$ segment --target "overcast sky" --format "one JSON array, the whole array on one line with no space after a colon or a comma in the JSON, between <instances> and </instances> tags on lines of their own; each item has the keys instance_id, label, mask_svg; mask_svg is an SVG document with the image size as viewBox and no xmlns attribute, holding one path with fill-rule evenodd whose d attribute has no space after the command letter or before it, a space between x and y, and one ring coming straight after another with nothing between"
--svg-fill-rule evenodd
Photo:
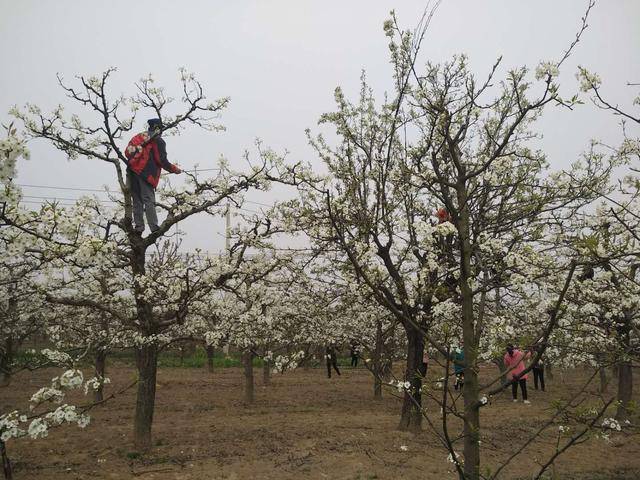
<instances>
[{"instance_id":1,"label":"overcast sky","mask_svg":"<svg viewBox=\"0 0 640 480\"><path fill-rule=\"evenodd\" d=\"M290 150L290 159L319 163L306 143L305 128L314 129L320 115L333 109L333 89L340 84L351 98L358 94L360 73L363 69L379 97L392 87L383 22L394 7L402 26L414 27L427 3L423 1L330 0L182 1L0 0L0 57L4 63L0 77L0 120L6 124L10 106L32 102L47 110L66 100L56 83L56 72L71 80L74 75L98 74L111 65L118 68L110 87L114 94L134 95L134 81L152 72L159 83L178 96L178 69L182 66L195 73L210 98L229 96L232 102L221 118L228 131L213 134L188 131L179 138L167 137L169 158L187 169L198 163L202 168L213 167L218 156L225 155L237 169L242 167L241 152L252 147L256 137L277 150ZM586 0L444 0L436 13L423 46L423 60L443 61L458 53L467 53L472 68L479 76L486 75L498 56L504 56L500 77L510 68L528 64L533 70L540 61L558 59L574 37L587 4ZM560 79L565 92L577 93L576 66L580 64L601 75L606 93L613 101L629 107L637 92L626 86L626 82L640 82L640 65L638 61L640 0L600 0L592 11L588 29L568 62L563 67ZM553 166L569 165L593 137L615 144L620 140L620 128L612 116L587 105L572 112L550 107L537 125L544 136L543 146ZM46 143L32 143L32 159L20 165L19 184L90 188L115 184L113 171L107 165L85 160L69 162ZM184 247L219 251L223 246L222 223L200 218L181 227L188 232ZM75 198L80 192L24 187L24 195ZM251 200L272 204L274 193L249 195ZM140 130L143 126L148 114L140 116Z\"/></svg>"}]
</instances>

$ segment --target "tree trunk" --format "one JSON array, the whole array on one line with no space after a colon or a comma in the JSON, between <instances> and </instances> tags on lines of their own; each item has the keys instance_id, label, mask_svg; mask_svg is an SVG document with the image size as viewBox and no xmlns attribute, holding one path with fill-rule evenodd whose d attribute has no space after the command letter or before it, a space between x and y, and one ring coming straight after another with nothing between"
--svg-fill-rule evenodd
<instances>
[{"instance_id":1,"label":"tree trunk","mask_svg":"<svg viewBox=\"0 0 640 480\"><path fill-rule=\"evenodd\" d=\"M158 350L156 344L140 346L136 351L136 360L138 372L138 381L136 407L134 421L134 445L136 450L140 452L148 450L151 446L151 431L155 402Z\"/></svg>"},{"instance_id":2,"label":"tree trunk","mask_svg":"<svg viewBox=\"0 0 640 480\"><path fill-rule=\"evenodd\" d=\"M94 391L94 402L99 402L103 401L103 391L104 387L103 382L105 376L106 362L106 353L103 349L99 349L95 357L95 376L100 380L100 384L97 390Z\"/></svg>"},{"instance_id":3,"label":"tree trunk","mask_svg":"<svg viewBox=\"0 0 640 480\"><path fill-rule=\"evenodd\" d=\"M207 366L209 374L214 372L214 356L215 350L213 346L211 345L206 345L205 349L207 358Z\"/></svg>"},{"instance_id":4,"label":"tree trunk","mask_svg":"<svg viewBox=\"0 0 640 480\"><path fill-rule=\"evenodd\" d=\"M263 384L266 385L270 385L271 379L271 374L270 361L264 358L263 363Z\"/></svg>"},{"instance_id":5,"label":"tree trunk","mask_svg":"<svg viewBox=\"0 0 640 480\"><path fill-rule=\"evenodd\" d=\"M5 341L4 352L0 353L0 386L8 386L11 381L11 366L13 359L13 339L9 336Z\"/></svg>"},{"instance_id":6,"label":"tree trunk","mask_svg":"<svg viewBox=\"0 0 640 480\"><path fill-rule=\"evenodd\" d=\"M552 364L547 360L545 363L544 369L546 377L551 380L555 379L554 378Z\"/></svg>"},{"instance_id":7,"label":"tree trunk","mask_svg":"<svg viewBox=\"0 0 640 480\"><path fill-rule=\"evenodd\" d=\"M253 403L255 399L254 390L254 383L253 360L254 354L249 350L242 353L242 361L244 369L245 384L244 385L244 398L247 403Z\"/></svg>"},{"instance_id":8,"label":"tree trunk","mask_svg":"<svg viewBox=\"0 0 640 480\"><path fill-rule=\"evenodd\" d=\"M618 333L622 350L619 354L619 359L616 363L617 366L618 386L617 398L618 404L616 419L620 421L628 420L630 414L633 390L633 369L631 361L629 357L632 351L630 339L631 325L631 320L632 316L629 312L625 312L624 317L624 322L618 329Z\"/></svg>"},{"instance_id":9,"label":"tree trunk","mask_svg":"<svg viewBox=\"0 0 640 480\"><path fill-rule=\"evenodd\" d=\"M6 445L4 441L0 440L0 452L2 460L3 471L5 480L13 480L12 469L11 463L6 451Z\"/></svg>"},{"instance_id":10,"label":"tree trunk","mask_svg":"<svg viewBox=\"0 0 640 480\"><path fill-rule=\"evenodd\" d=\"M631 361L626 360L618 363L618 391L617 395L618 405L616 416L616 420L623 421L629 419L633 388L633 373Z\"/></svg>"},{"instance_id":11,"label":"tree trunk","mask_svg":"<svg viewBox=\"0 0 640 480\"><path fill-rule=\"evenodd\" d=\"M382 398L382 386L383 364L382 359L384 342L383 344L382 326L382 322L378 320L376 323L376 339L373 362L374 386L373 385L374 398L378 400Z\"/></svg>"},{"instance_id":12,"label":"tree trunk","mask_svg":"<svg viewBox=\"0 0 640 480\"><path fill-rule=\"evenodd\" d=\"M599 393L605 393L608 389L608 378L606 373L606 369L602 366L600 366L599 368L598 366L600 383L599 389Z\"/></svg>"},{"instance_id":13,"label":"tree trunk","mask_svg":"<svg viewBox=\"0 0 640 480\"><path fill-rule=\"evenodd\" d=\"M456 186L458 204L460 208L458 223L460 258L460 275L458 279L458 286L460 290L464 359L464 384L463 388L464 410L464 445L463 449L464 461L464 479L469 480L480 480L480 414L478 406L479 394L479 386L477 368L477 347L480 333L476 331L476 320L473 308L473 292L468 282L474 275L471 268L470 217L467 193L464 179L459 179Z\"/></svg>"},{"instance_id":14,"label":"tree trunk","mask_svg":"<svg viewBox=\"0 0 640 480\"><path fill-rule=\"evenodd\" d=\"M422 362L424 346L424 341L421 333L408 323L405 327L408 342L407 353L407 359L404 380L410 383L410 392L405 391L401 414L400 424L398 428L403 431L420 432L422 428L421 393L422 379L424 374Z\"/></svg>"},{"instance_id":15,"label":"tree trunk","mask_svg":"<svg viewBox=\"0 0 640 480\"><path fill-rule=\"evenodd\" d=\"M504 360L501 356L500 358L494 359L493 362L498 368L500 373L501 383L504 386L507 382L508 384L506 370L507 370L504 363Z\"/></svg>"}]
</instances>

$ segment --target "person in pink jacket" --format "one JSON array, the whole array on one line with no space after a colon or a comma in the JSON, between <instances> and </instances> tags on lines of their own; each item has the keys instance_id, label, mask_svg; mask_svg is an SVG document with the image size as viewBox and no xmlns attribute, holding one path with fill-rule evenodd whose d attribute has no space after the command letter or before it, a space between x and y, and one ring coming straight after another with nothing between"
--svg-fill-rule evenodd
<instances>
[{"instance_id":1,"label":"person in pink jacket","mask_svg":"<svg viewBox=\"0 0 640 480\"><path fill-rule=\"evenodd\" d=\"M525 361L529 355L515 348L510 344L506 348L507 352L504 357L504 365L508 372L508 375L511 380L513 400L514 402L518 402L518 385L520 385L523 401L526 404L530 404L527 394L527 387L526 383L528 375L522 375L522 373L525 369Z\"/></svg>"}]
</instances>

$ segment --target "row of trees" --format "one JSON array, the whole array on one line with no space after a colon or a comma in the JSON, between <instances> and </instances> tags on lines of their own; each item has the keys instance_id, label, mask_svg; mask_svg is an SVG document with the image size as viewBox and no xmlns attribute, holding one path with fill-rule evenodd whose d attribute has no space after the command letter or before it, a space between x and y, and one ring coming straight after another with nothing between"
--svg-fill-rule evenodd
<instances>
[{"instance_id":1,"label":"row of trees","mask_svg":"<svg viewBox=\"0 0 640 480\"><path fill-rule=\"evenodd\" d=\"M591 365L603 374L614 365L618 376L618 392L593 399L587 414L577 415L578 400L556 406L543 428L573 417L579 426L540 471L540 476L558 455L600 424L615 401L617 420L624 422L632 413L632 368L638 354L637 256L638 184L634 163L640 153L638 138L626 137L622 145L609 151L595 141L569 169L551 172L543 151L535 149L535 122L548 107L573 108L581 103L579 94L565 95L557 82L559 71L584 32L591 2L575 41L557 60L541 63L533 73L524 67L508 71L499 82L500 58L483 80L472 73L463 55L442 64L419 64L419 51L433 12L427 12L414 32L401 29L394 15L385 24L395 89L378 103L363 74L360 95L353 102L338 88L335 93L336 110L321 117L320 124L334 129L337 141L309 133L309 140L330 174L318 176L308 164L287 165L279 155L260 146L244 172L234 172L222 161L215 177L188 174L183 187L163 186L157 204L167 214L158 231L141 237L133 231L131 198L122 172L126 162L122 149L141 109L152 109L169 134L193 125L213 132L221 128L216 119L229 99L207 101L200 83L184 70L180 76L180 107L148 78L136 84L136 96L111 98L107 84L114 71L60 85L70 100L87 109L86 116L66 115L61 107L46 115L35 105L11 112L23 123L26 137L45 139L69 157L109 163L120 190L109 194L117 206L108 208L95 198L82 198L71 209L49 202L38 212L23 210L14 177L16 159L27 154L23 141L11 127L2 146L2 279L2 340L0 366L5 384L17 370L51 364L41 355L15 356L29 336L45 333L58 352L94 357L96 374L90 383L95 402L104 402L105 358L115 348L133 348L138 372L133 444L140 452L150 448L159 351L180 340L196 340L211 348L230 342L243 352L247 401L253 400L253 357L258 356L277 371L296 367L316 346L359 339L374 379L374 396L380 396L390 361L404 348L405 372L397 384L404 394L399 429L420 431L424 420L445 447L461 478L497 477L514 456L485 475L481 467L481 409L506 388L504 368L488 381L478 376L481 363L499 358L507 341L536 347L534 362L544 353L556 366ZM259 215L244 216L225 255L183 254L170 228L193 215L218 215L231 203L241 208L247 191L268 189L274 182L293 187L299 195ZM606 101L598 77L581 68L578 75L583 92L588 92L597 106L612 111L637 126L639 119ZM454 361L451 348L463 341L465 384L460 397L448 387ZM443 391L424 383L423 354L426 348L442 363ZM276 248L276 239L282 234L303 234L310 243L304 254ZM13 412L2 417L2 447L22 419ZM423 398L436 400L443 417L437 428L424 407ZM463 432L457 434L454 419L463 420ZM626 170L621 182L612 180Z\"/></svg>"}]
</instances>

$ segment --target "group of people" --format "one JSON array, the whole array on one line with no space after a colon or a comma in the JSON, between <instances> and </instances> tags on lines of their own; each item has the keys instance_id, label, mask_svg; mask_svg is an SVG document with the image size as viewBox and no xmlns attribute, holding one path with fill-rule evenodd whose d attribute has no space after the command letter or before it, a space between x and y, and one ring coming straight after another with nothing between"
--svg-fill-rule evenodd
<instances>
[{"instance_id":1,"label":"group of people","mask_svg":"<svg viewBox=\"0 0 640 480\"><path fill-rule=\"evenodd\" d=\"M534 357L536 353L536 349L532 347L523 352L510 344L506 348L506 352L503 358L504 367L511 385L513 401L518 402L518 388L522 396L522 399L525 404L531 404L528 398L527 385L528 374L523 374L527 367L526 363ZM464 353L462 342L453 352L452 357L454 374L455 378L454 385L455 390L462 390L464 383ZM542 355L531 368L534 380L534 389L545 391L544 366ZM426 367L428 360L428 356L425 349L423 360L424 369L426 374Z\"/></svg>"},{"instance_id":2,"label":"group of people","mask_svg":"<svg viewBox=\"0 0 640 480\"><path fill-rule=\"evenodd\" d=\"M529 404L527 389L527 384L528 374L523 374L526 368L526 362L535 356L536 351L533 347L523 352L510 344L506 348L506 352L503 359L505 368L510 379L512 390L512 395L514 403L518 401L518 388L519 386L524 404ZM545 392L544 372L544 364L541 356L536 363L532 366L531 370L534 376L534 387L537 391L539 385L541 390Z\"/></svg>"}]
</instances>

